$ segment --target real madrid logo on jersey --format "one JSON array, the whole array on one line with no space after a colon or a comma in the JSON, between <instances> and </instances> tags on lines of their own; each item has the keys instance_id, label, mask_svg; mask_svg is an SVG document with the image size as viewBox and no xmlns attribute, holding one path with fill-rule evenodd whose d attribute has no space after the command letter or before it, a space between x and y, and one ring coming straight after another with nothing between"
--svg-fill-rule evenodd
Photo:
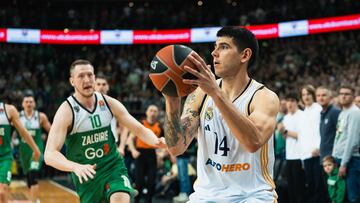
<instances>
[{"instance_id":1,"label":"real madrid logo on jersey","mask_svg":"<svg viewBox=\"0 0 360 203\"><path fill-rule=\"evenodd\" d=\"M210 121L213 117L213 108L212 107L208 107L205 112L205 120Z\"/></svg>"},{"instance_id":2,"label":"real madrid logo on jersey","mask_svg":"<svg viewBox=\"0 0 360 203\"><path fill-rule=\"evenodd\" d=\"M106 110L104 101L102 99L101 101L100 99L99 104L101 111L102 111Z\"/></svg>"},{"instance_id":3,"label":"real madrid logo on jersey","mask_svg":"<svg viewBox=\"0 0 360 203\"><path fill-rule=\"evenodd\" d=\"M0 114L3 114L5 112L3 108L0 108Z\"/></svg>"}]
</instances>

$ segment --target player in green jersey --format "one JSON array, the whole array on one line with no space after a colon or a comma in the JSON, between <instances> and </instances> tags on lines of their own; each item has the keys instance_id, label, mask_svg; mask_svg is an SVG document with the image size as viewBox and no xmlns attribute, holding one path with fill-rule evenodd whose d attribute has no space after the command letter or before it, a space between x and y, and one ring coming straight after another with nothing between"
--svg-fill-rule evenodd
<instances>
[{"instance_id":1,"label":"player in green jersey","mask_svg":"<svg viewBox=\"0 0 360 203\"><path fill-rule=\"evenodd\" d=\"M11 125L13 125L19 133L25 140L29 145L33 151L32 156L33 161L39 161L41 153L39 149L31 136L21 123L18 110L12 105L6 104L0 102L0 203L8 203L9 186L11 179L11 167L13 156L12 158L11 139Z\"/></svg>"},{"instance_id":2,"label":"player in green jersey","mask_svg":"<svg viewBox=\"0 0 360 203\"><path fill-rule=\"evenodd\" d=\"M23 125L33 137L33 138L42 154L44 151L44 146L42 138L42 128L48 133L50 129L51 125L46 115L42 112L36 111L36 105L34 97L32 94L26 94L23 98L22 103L23 111L20 112L20 119ZM27 178L27 184L30 189L30 197L31 201L35 202L39 202L39 189L38 180L43 158L41 157L38 162L32 161L31 156L32 150L27 143L26 144L23 139L20 143L19 153L20 151L20 161L23 171Z\"/></svg>"},{"instance_id":3,"label":"player in green jersey","mask_svg":"<svg viewBox=\"0 0 360 203\"><path fill-rule=\"evenodd\" d=\"M166 147L164 138L159 138L150 130L146 128L128 113L125 107L118 101L108 96L94 92L95 78L94 69L90 62L85 60L75 60L70 67L70 82L75 90L74 94L68 98L59 108L55 116L49 135L44 157L46 164L50 165L60 170L72 172L72 176L75 187L82 203L121 202L130 202L130 196L134 191L131 186L123 160L116 148L115 141L111 128L111 121L114 116L120 124L126 127L137 135L148 144L157 147ZM67 150L66 157L59 152L65 142L67 146Z\"/></svg>"}]
</instances>

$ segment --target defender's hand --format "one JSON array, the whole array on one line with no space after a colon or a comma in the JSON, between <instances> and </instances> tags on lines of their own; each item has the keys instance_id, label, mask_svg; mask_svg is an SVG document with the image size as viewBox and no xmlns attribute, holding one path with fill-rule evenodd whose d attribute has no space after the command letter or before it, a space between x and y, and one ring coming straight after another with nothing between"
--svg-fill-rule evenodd
<instances>
[{"instance_id":1,"label":"defender's hand","mask_svg":"<svg viewBox=\"0 0 360 203\"><path fill-rule=\"evenodd\" d=\"M167 145L164 137L160 137L158 140L158 142L155 146L158 148L167 148Z\"/></svg>"},{"instance_id":2,"label":"defender's hand","mask_svg":"<svg viewBox=\"0 0 360 203\"><path fill-rule=\"evenodd\" d=\"M38 161L39 161L41 154L40 150L37 148L34 152L33 150L32 159L32 160L37 162Z\"/></svg>"},{"instance_id":3,"label":"defender's hand","mask_svg":"<svg viewBox=\"0 0 360 203\"><path fill-rule=\"evenodd\" d=\"M75 174L79 179L80 184L82 184L84 179L84 181L88 181L90 179L88 178L94 179L94 175L96 174L95 168L96 170L96 164L92 165L88 164L84 165L80 164L78 166L77 165L73 171Z\"/></svg>"}]
</instances>

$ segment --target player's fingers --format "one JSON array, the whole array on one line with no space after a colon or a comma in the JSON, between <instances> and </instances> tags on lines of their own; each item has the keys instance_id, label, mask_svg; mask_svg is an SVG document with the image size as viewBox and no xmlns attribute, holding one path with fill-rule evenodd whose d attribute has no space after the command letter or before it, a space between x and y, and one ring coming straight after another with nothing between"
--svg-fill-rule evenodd
<instances>
[{"instance_id":1,"label":"player's fingers","mask_svg":"<svg viewBox=\"0 0 360 203\"><path fill-rule=\"evenodd\" d=\"M191 85L197 85L198 87L199 81L195 80L183 79L183 81L182 79L183 83Z\"/></svg>"},{"instance_id":2,"label":"player's fingers","mask_svg":"<svg viewBox=\"0 0 360 203\"><path fill-rule=\"evenodd\" d=\"M88 180L88 178L85 171L82 173L82 177L83 177L86 183Z\"/></svg>"},{"instance_id":3,"label":"player's fingers","mask_svg":"<svg viewBox=\"0 0 360 203\"><path fill-rule=\"evenodd\" d=\"M82 179L81 175L78 175L79 181L81 185L82 183Z\"/></svg>"},{"instance_id":4,"label":"player's fingers","mask_svg":"<svg viewBox=\"0 0 360 203\"><path fill-rule=\"evenodd\" d=\"M194 64L195 64L195 65L200 72L206 71L205 70L205 69L201 62L194 57L194 56L190 54L188 57L189 60Z\"/></svg>"},{"instance_id":5,"label":"player's fingers","mask_svg":"<svg viewBox=\"0 0 360 203\"><path fill-rule=\"evenodd\" d=\"M85 171L86 175L92 179L94 179L94 177L91 171L89 170L91 169Z\"/></svg>"},{"instance_id":6,"label":"player's fingers","mask_svg":"<svg viewBox=\"0 0 360 203\"><path fill-rule=\"evenodd\" d=\"M188 72L195 76L195 77L200 78L201 77L201 73L195 70L194 69L189 67L190 66L184 66L184 69Z\"/></svg>"},{"instance_id":7,"label":"player's fingers","mask_svg":"<svg viewBox=\"0 0 360 203\"><path fill-rule=\"evenodd\" d=\"M191 55L192 56L201 63L202 66L205 67L207 66L205 62L201 56L200 58L200 54L199 56L196 52L192 52Z\"/></svg>"},{"instance_id":8,"label":"player's fingers","mask_svg":"<svg viewBox=\"0 0 360 203\"><path fill-rule=\"evenodd\" d=\"M94 166L93 164L93 166L88 168L88 169L92 174L96 174L95 168L96 170L96 165Z\"/></svg>"}]
</instances>

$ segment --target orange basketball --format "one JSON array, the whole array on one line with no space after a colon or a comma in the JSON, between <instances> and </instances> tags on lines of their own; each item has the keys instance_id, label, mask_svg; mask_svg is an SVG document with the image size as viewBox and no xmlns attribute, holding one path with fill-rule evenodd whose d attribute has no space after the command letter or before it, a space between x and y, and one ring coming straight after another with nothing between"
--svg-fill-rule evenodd
<instances>
[{"instance_id":1,"label":"orange basketball","mask_svg":"<svg viewBox=\"0 0 360 203\"><path fill-rule=\"evenodd\" d=\"M165 47L158 51L156 55L151 62L151 70L149 76L152 82L157 89L163 93L169 96L178 97L182 97L188 95L196 89L196 86L192 85L184 84L181 79L192 79L196 78L196 77L184 70L184 66L186 65L192 68L196 69L196 67L187 57L193 50L187 46L179 45L170 45Z\"/></svg>"}]
</instances>

